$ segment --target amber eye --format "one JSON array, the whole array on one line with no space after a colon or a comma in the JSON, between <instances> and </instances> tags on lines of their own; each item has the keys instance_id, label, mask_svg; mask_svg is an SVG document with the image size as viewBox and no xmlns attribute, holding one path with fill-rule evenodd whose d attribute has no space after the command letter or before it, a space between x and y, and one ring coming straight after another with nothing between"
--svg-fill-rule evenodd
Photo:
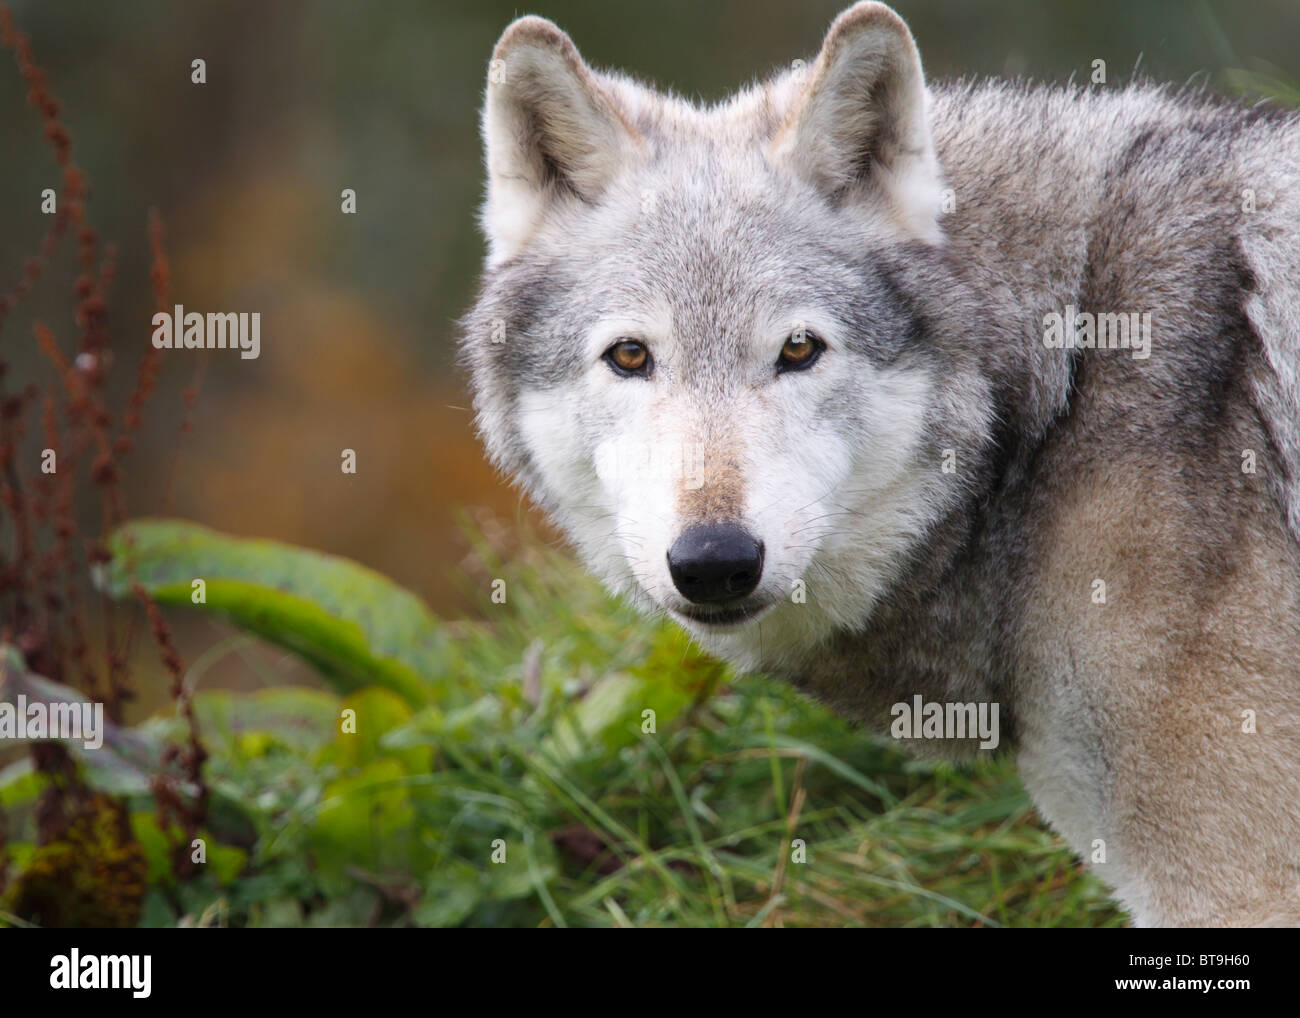
<instances>
[{"instance_id":1,"label":"amber eye","mask_svg":"<svg viewBox=\"0 0 1300 1018\"><path fill-rule=\"evenodd\" d=\"M790 335L782 346L777 365L778 372L808 369L818 358L826 345L817 336L805 330L800 330Z\"/></svg>"},{"instance_id":2,"label":"amber eye","mask_svg":"<svg viewBox=\"0 0 1300 1018\"><path fill-rule=\"evenodd\" d=\"M628 339L622 339L609 348L603 356L618 375L648 377L652 366L652 362L648 349L640 342Z\"/></svg>"}]
</instances>

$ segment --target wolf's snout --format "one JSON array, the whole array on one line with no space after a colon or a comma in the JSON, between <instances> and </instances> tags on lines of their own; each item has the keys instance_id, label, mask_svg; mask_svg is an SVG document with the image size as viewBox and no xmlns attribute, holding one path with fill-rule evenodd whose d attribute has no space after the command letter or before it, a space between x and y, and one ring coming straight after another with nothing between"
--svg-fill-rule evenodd
<instances>
[{"instance_id":1,"label":"wolf's snout","mask_svg":"<svg viewBox=\"0 0 1300 1018\"><path fill-rule=\"evenodd\" d=\"M748 595L758 586L763 567L764 545L736 524L710 524L690 527L679 536L667 553L669 570L675 586L684 597L697 604L729 601Z\"/></svg>"}]
</instances>

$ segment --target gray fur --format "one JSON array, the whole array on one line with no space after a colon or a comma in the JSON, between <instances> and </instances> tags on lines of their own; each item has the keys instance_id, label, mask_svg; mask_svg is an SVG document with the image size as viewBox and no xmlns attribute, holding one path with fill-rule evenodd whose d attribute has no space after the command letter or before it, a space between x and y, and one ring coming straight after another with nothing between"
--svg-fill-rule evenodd
<instances>
[{"instance_id":1,"label":"gray fur","mask_svg":"<svg viewBox=\"0 0 1300 1018\"><path fill-rule=\"evenodd\" d=\"M490 180L484 223L493 248L478 301L463 323L463 350L489 455L557 520L601 579L653 611L668 611L716 654L782 676L841 711L886 731L895 702L998 701L1004 733L1039 808L1085 859L1106 842L1099 871L1142 924L1300 924L1300 123L1295 115L1141 83L1121 89L1050 88L993 82L930 86L926 103L911 35L887 7L860 3L838 19L817 62L706 109L585 67L566 36L540 18L517 21L499 43L485 120ZM749 624L725 631L689 623L661 573L666 541L695 515L737 517L765 530L770 562ZM645 442L699 442L711 455L704 495L616 494L592 464L600 441L638 431ZM1152 314L1151 354L1044 346L1044 316L1065 309ZM810 308L836 342L807 375L774 378L763 331ZM612 316L640 327L657 356L653 378L611 381L598 362L599 328ZM808 461L806 477L834 481L826 493L781 484ZM807 604L789 602L793 581L807 582ZM1255 711L1258 731L1242 732L1242 710ZM1106 582L1106 603L1094 603L1094 580Z\"/></svg>"}]
</instances>

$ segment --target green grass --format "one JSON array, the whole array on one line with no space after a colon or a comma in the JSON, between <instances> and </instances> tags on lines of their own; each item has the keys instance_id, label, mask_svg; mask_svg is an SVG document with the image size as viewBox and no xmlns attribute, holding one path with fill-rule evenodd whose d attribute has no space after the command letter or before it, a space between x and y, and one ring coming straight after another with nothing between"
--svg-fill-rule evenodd
<instances>
[{"instance_id":1,"label":"green grass","mask_svg":"<svg viewBox=\"0 0 1300 1018\"><path fill-rule=\"evenodd\" d=\"M443 673L431 677L428 704L406 702L392 689L317 691L280 688L254 694L200 693L197 700L215 806L208 828L209 864L195 881L179 882L169 875L165 844L148 794L131 797L132 825L151 862L142 925L790 926L1117 926L1124 921L1104 889L1037 820L1009 759L984 759L969 767L913 759L889 740L855 728L773 680L733 674L698 650L676 628L644 618L608 597L568 559L532 541L502 560L481 540L464 580L477 593L506 580L506 604L483 603L481 622L438 623L446 648ZM30 782L0 782L0 801L26 787L27 818L10 819L10 837L22 856L24 830L30 831ZM175 719L157 719L144 733L176 735ZM343 709L355 711L356 734L338 731ZM646 708L657 713L656 732L641 729Z\"/></svg>"},{"instance_id":2,"label":"green grass","mask_svg":"<svg viewBox=\"0 0 1300 1018\"><path fill-rule=\"evenodd\" d=\"M455 626L456 663L448 680L458 688L435 725L412 724L387 742L433 749L433 775L405 778L413 815L441 825L427 873L412 872L411 908L370 906L388 922L585 926L1116 926L1123 921L1104 889L1037 820L1009 759L985 760L969 768L915 760L889 742L847 724L773 680L730 674L695 650L675 629L645 619L613 601L565 558L532 544L503 564L479 544L480 580L507 579L507 604L483 606L489 622ZM658 732L644 735L639 724L643 702L661 705ZM622 691L607 708L580 714L611 683ZM493 837L506 842L506 863L489 862ZM794 839L803 841L805 862L792 861ZM531 681L537 703L524 694Z\"/></svg>"}]
</instances>

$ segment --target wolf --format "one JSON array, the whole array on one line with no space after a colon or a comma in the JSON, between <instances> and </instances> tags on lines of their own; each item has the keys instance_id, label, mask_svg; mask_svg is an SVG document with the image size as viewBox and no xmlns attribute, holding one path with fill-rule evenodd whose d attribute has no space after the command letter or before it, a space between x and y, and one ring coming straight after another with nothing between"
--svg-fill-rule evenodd
<instances>
[{"instance_id":1,"label":"wolf","mask_svg":"<svg viewBox=\"0 0 1300 1018\"><path fill-rule=\"evenodd\" d=\"M684 627L703 647L740 668L781 677L840 712L885 732L907 703L998 705L1001 734L1040 813L1112 888L1137 925L1292 925L1300 923L1300 121L1295 113L1141 81L1120 87L990 82L927 83L910 29L888 6L860 2L833 20L820 52L717 104L700 105L586 64L566 33L538 16L511 23L492 52L481 122L486 155L485 271L459 340L486 452L563 530L588 568L612 590ZM979 752L977 740L957 738L922 745L958 758Z\"/></svg>"}]
</instances>

